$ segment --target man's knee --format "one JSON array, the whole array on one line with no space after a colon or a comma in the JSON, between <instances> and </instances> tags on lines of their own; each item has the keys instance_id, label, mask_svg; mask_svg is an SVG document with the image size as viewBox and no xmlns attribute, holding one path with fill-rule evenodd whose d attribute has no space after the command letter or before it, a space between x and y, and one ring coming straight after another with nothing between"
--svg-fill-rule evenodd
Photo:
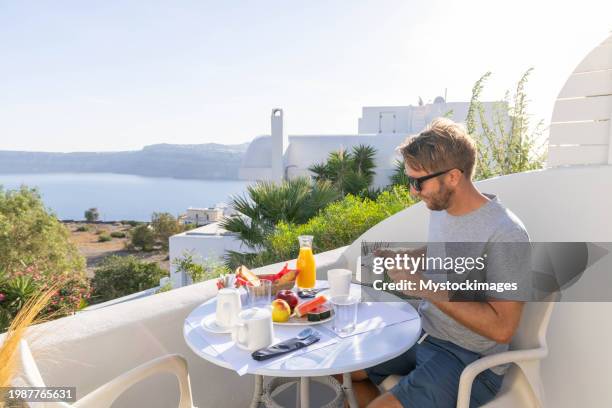
<instances>
[{"instance_id":1,"label":"man's knee","mask_svg":"<svg viewBox=\"0 0 612 408\"><path fill-rule=\"evenodd\" d=\"M362 369L357 371L351 372L351 377L352 381L362 381L368 379L368 376L366 371Z\"/></svg>"},{"instance_id":2,"label":"man's knee","mask_svg":"<svg viewBox=\"0 0 612 408\"><path fill-rule=\"evenodd\" d=\"M351 380L354 381L362 381L368 379L368 376L365 370L356 370L358 371L351 372ZM341 383L343 383L343 374L336 374L332 376Z\"/></svg>"}]
</instances>

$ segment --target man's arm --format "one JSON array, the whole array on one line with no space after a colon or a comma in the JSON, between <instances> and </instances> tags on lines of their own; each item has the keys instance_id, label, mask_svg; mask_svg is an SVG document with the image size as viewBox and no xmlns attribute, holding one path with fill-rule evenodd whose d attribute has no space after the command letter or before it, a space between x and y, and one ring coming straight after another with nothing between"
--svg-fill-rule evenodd
<instances>
[{"instance_id":1,"label":"man's arm","mask_svg":"<svg viewBox=\"0 0 612 408\"><path fill-rule=\"evenodd\" d=\"M498 343L509 343L511 340L519 324L523 308L524 302L514 301L463 302L454 302L429 300L443 312L455 320L471 330Z\"/></svg>"},{"instance_id":2,"label":"man's arm","mask_svg":"<svg viewBox=\"0 0 612 408\"><path fill-rule=\"evenodd\" d=\"M464 326L481 335L499 343L509 343L517 328L521 317L524 302L518 301L493 301L478 302L448 301L450 294L446 291L440 290L436 292L419 289L419 282L424 277L419 273L411 273L403 270L392 269L387 272L393 281L405 280L415 282L416 290L403 292L411 296L420 297L432 303L443 312Z\"/></svg>"}]
</instances>

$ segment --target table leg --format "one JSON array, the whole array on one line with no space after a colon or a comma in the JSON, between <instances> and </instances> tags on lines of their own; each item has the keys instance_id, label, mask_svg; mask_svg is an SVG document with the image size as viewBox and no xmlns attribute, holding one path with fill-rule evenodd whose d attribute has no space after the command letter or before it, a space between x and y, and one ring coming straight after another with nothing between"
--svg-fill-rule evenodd
<instances>
[{"instance_id":1,"label":"table leg","mask_svg":"<svg viewBox=\"0 0 612 408\"><path fill-rule=\"evenodd\" d=\"M345 395L348 400L348 404L350 408L358 408L358 404L353 390L352 385L351 373L343 373L343 382L342 386Z\"/></svg>"},{"instance_id":2,"label":"table leg","mask_svg":"<svg viewBox=\"0 0 612 408\"><path fill-rule=\"evenodd\" d=\"M301 377L300 380L300 390L299 394L300 398L300 408L310 408L309 391L309 378L307 377Z\"/></svg>"},{"instance_id":3,"label":"table leg","mask_svg":"<svg viewBox=\"0 0 612 408\"><path fill-rule=\"evenodd\" d=\"M259 408L260 403L261 403L263 392L263 376L261 375L255 375L255 383L253 395L252 400L250 406L250 408Z\"/></svg>"}]
</instances>

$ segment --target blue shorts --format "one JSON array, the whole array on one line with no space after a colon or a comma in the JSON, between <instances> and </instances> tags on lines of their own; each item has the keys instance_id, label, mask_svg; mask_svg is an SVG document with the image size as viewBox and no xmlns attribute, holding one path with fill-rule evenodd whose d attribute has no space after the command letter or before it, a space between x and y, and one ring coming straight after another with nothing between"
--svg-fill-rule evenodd
<instances>
[{"instance_id":1,"label":"blue shorts","mask_svg":"<svg viewBox=\"0 0 612 408\"><path fill-rule=\"evenodd\" d=\"M401 381L389 391L400 401L403 407L418 408L455 408L460 376L464 368L482 356L477 353L467 350L453 343L428 336L423 342L415 345L409 350L397 357L373 367L366 369L369 379L378 385L388 376L393 374L402 376ZM470 408L481 406L493 399L501 387L503 375L498 375L487 369L475 378L471 391Z\"/></svg>"}]
</instances>

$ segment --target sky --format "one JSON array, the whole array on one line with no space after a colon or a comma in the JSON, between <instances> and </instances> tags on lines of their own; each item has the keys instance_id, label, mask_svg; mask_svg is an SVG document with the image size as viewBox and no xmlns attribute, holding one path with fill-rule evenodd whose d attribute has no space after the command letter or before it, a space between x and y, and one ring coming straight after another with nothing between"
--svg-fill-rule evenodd
<instances>
[{"instance_id":1,"label":"sky","mask_svg":"<svg viewBox=\"0 0 612 408\"><path fill-rule=\"evenodd\" d=\"M500 100L527 68L534 67L527 89L534 118L549 122L556 95L573 69L587 53L609 35L612 28L612 1L585 0L568 2L523 0L503 1L399 1L395 0L299 1L12 1L0 1L0 150L57 151L105 151L136 150L153 143L195 144L212 142L228 144L244 143L270 131L270 111L277 107L283 108L287 134L355 134L362 106L416 105L420 96L426 102L447 91L448 101L468 101L475 81L488 70L494 72L483 93L483 100Z\"/></svg>"}]
</instances>

